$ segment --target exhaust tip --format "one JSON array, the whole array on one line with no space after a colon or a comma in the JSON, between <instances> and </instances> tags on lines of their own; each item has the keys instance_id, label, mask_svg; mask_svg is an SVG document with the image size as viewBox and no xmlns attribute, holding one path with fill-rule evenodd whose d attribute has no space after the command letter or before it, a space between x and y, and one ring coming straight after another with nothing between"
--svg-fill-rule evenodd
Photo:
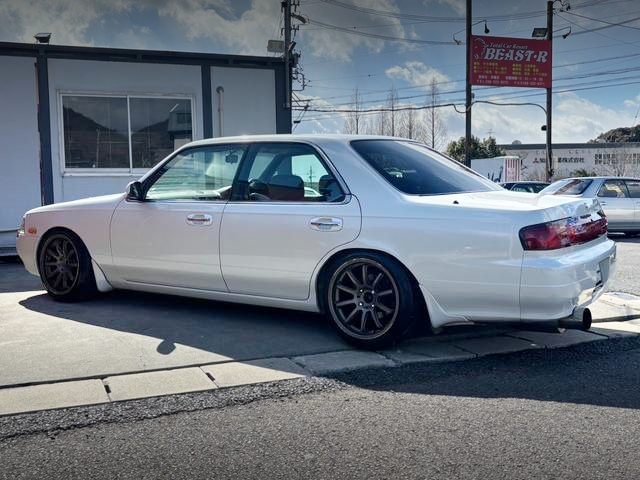
<instances>
[{"instance_id":1,"label":"exhaust tip","mask_svg":"<svg viewBox=\"0 0 640 480\"><path fill-rule=\"evenodd\" d=\"M586 331L590 329L592 324L592 316L591 312L589 308L585 308L576 310L572 316L566 319L560 320L558 323L559 327L571 329L577 329Z\"/></svg>"},{"instance_id":2,"label":"exhaust tip","mask_svg":"<svg viewBox=\"0 0 640 480\"><path fill-rule=\"evenodd\" d=\"M586 331L587 330L589 330L592 324L592 316L591 312L589 308L585 308L582 314L582 329Z\"/></svg>"}]
</instances>

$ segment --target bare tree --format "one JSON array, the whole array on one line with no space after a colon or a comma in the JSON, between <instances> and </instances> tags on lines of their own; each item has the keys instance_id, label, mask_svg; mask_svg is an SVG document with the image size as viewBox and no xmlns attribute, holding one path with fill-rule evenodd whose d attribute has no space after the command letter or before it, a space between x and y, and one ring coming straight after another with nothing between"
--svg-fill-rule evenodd
<instances>
[{"instance_id":1,"label":"bare tree","mask_svg":"<svg viewBox=\"0 0 640 480\"><path fill-rule=\"evenodd\" d=\"M412 109L408 109L403 111L402 110L399 120L400 124L397 135L401 137L422 141L424 141L426 136L425 133L425 124L422 117L423 117L422 113Z\"/></svg>"},{"instance_id":2,"label":"bare tree","mask_svg":"<svg viewBox=\"0 0 640 480\"><path fill-rule=\"evenodd\" d=\"M623 146L619 148L612 149L612 153L607 154L600 160L601 164L598 169L598 170L606 175L621 176L629 176L634 177L640 175L640 156L632 151L632 149Z\"/></svg>"},{"instance_id":3,"label":"bare tree","mask_svg":"<svg viewBox=\"0 0 640 480\"><path fill-rule=\"evenodd\" d=\"M397 113L398 103L398 97L397 90L392 86L389 92L387 99L387 107L389 111L390 128L389 133L392 136L396 136L396 130L398 117Z\"/></svg>"},{"instance_id":4,"label":"bare tree","mask_svg":"<svg viewBox=\"0 0 640 480\"><path fill-rule=\"evenodd\" d=\"M425 119L426 132L425 133L425 142L434 149L439 151L445 148L447 144L447 133L446 126L440 115L437 107L439 103L439 92L436 79L432 78L430 86L430 90L427 104L430 107L426 110Z\"/></svg>"},{"instance_id":5,"label":"bare tree","mask_svg":"<svg viewBox=\"0 0 640 480\"><path fill-rule=\"evenodd\" d=\"M344 128L344 133L351 134L357 134L362 133L363 129L361 124L362 118L362 99L359 93L359 89L356 87L352 96L352 107L345 121Z\"/></svg>"}]
</instances>

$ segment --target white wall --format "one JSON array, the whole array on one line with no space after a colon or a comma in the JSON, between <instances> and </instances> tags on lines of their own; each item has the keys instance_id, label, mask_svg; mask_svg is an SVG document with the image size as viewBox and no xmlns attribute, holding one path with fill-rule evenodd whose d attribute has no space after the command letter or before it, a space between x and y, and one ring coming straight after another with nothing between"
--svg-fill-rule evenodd
<instances>
[{"instance_id":1,"label":"white wall","mask_svg":"<svg viewBox=\"0 0 640 480\"><path fill-rule=\"evenodd\" d=\"M558 179L572 176L576 170L585 170L589 172L594 172L599 175L619 175L636 177L640 175L640 163L628 164L616 167L600 164L596 160L596 155L601 154L618 155L621 159L626 155L633 154L640 155L640 148L635 144L625 145L618 147L606 147L596 144L586 146L554 147L552 152L554 160L554 179ZM518 155L522 160L522 179L529 180L545 180L545 166L546 152L545 148L535 149L518 149L517 145L505 148L508 155Z\"/></svg>"},{"instance_id":2,"label":"white wall","mask_svg":"<svg viewBox=\"0 0 640 480\"><path fill-rule=\"evenodd\" d=\"M37 119L37 104L35 58L0 56L0 134L0 247L15 247L15 233L24 212L41 204L40 190L39 141Z\"/></svg>"},{"instance_id":3,"label":"white wall","mask_svg":"<svg viewBox=\"0 0 640 480\"><path fill-rule=\"evenodd\" d=\"M127 183L140 177L142 174L94 174L63 172L63 155L60 93L120 94L169 95L173 94L191 96L195 99L192 112L194 140L203 138L202 121L202 87L200 66L149 64L59 59L49 59L49 77L51 112L52 152L54 191L54 201L58 202L90 196L113 193L123 191Z\"/></svg>"},{"instance_id":4,"label":"white wall","mask_svg":"<svg viewBox=\"0 0 640 480\"><path fill-rule=\"evenodd\" d=\"M223 112L223 136L228 136L250 134L263 134L276 133L275 75L274 70L256 69L211 67L211 72L213 115L213 137L220 137L220 127L218 111L219 103L219 95L216 90L220 86L224 87Z\"/></svg>"}]
</instances>

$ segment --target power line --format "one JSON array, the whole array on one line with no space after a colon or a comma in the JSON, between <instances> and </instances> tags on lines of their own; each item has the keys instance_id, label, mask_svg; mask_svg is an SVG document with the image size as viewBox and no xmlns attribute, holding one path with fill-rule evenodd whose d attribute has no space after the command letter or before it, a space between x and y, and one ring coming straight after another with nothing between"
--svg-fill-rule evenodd
<instances>
[{"instance_id":1,"label":"power line","mask_svg":"<svg viewBox=\"0 0 640 480\"><path fill-rule=\"evenodd\" d=\"M626 25L635 21L640 20L640 17L637 17L620 22L615 23L582 15L576 13L571 11L567 11L566 13L571 15L590 20L598 22L607 24L607 26L591 30L586 30L578 33L588 33L589 31L593 31L600 30L605 28L614 27L618 27L628 28L636 30L640 30L640 27L635 27Z\"/></svg>"},{"instance_id":2,"label":"power line","mask_svg":"<svg viewBox=\"0 0 640 480\"><path fill-rule=\"evenodd\" d=\"M344 8L350 10L375 16L379 16L407 20L417 20L423 22L452 23L463 23L465 20L464 16L433 16L410 14L406 14L358 6L337 0L320 0L324 3ZM545 11L541 10L525 12L515 14L482 17L488 21L496 22L535 18L544 15Z\"/></svg>"},{"instance_id":3,"label":"power line","mask_svg":"<svg viewBox=\"0 0 640 480\"><path fill-rule=\"evenodd\" d=\"M329 29L346 33L372 38L396 42L416 44L441 45L458 45L453 41L445 41L425 40L413 39L389 36L365 32L356 29L359 27L347 28L321 22L316 20L308 19L307 24L317 25Z\"/></svg>"}]
</instances>

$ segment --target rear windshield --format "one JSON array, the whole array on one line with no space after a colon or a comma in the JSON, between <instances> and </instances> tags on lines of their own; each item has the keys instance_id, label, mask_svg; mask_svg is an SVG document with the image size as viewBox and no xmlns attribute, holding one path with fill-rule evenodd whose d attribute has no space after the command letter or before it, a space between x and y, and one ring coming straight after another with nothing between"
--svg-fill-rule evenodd
<instances>
[{"instance_id":1,"label":"rear windshield","mask_svg":"<svg viewBox=\"0 0 640 480\"><path fill-rule=\"evenodd\" d=\"M545 194L564 195L581 195L589 186L593 180L589 179L564 179L556 182L545 188L541 193Z\"/></svg>"},{"instance_id":2,"label":"rear windshield","mask_svg":"<svg viewBox=\"0 0 640 480\"><path fill-rule=\"evenodd\" d=\"M496 190L503 190L498 185L472 171L454 160L449 159L419 144L394 140L358 140L350 142L352 146L360 156L366 160L376 171L395 187L404 193L416 195L435 195Z\"/></svg>"}]
</instances>

